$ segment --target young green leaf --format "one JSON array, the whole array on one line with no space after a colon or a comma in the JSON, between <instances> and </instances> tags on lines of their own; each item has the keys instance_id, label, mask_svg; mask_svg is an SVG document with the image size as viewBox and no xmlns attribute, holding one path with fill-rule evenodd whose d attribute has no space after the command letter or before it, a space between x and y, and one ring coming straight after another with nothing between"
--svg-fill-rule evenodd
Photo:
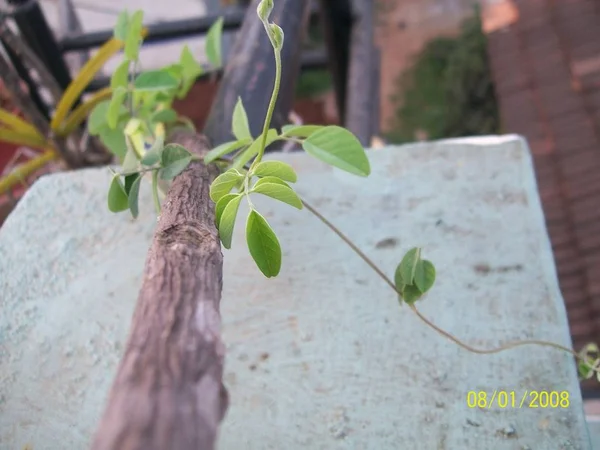
<instances>
[{"instance_id":1,"label":"young green leaf","mask_svg":"<svg viewBox=\"0 0 600 450\"><path fill-rule=\"evenodd\" d=\"M430 261L426 260L418 260L415 271L414 282L417 287L423 294L427 292L433 285L435 281L436 275L435 267Z\"/></svg>"},{"instance_id":2,"label":"young green leaf","mask_svg":"<svg viewBox=\"0 0 600 450\"><path fill-rule=\"evenodd\" d=\"M113 90L114 90L120 87L125 88L128 86L129 68L130 64L129 60L124 60L115 70L112 75L110 85Z\"/></svg>"},{"instance_id":3,"label":"young green leaf","mask_svg":"<svg viewBox=\"0 0 600 450\"><path fill-rule=\"evenodd\" d=\"M315 125L286 125L282 127L282 137L292 137L307 138L316 132L326 127L325 126Z\"/></svg>"},{"instance_id":4,"label":"young green leaf","mask_svg":"<svg viewBox=\"0 0 600 450\"><path fill-rule=\"evenodd\" d=\"M108 109L110 104L110 100L106 100L99 103L93 108L88 117L87 124L88 131L90 135L94 136L99 134L101 130L107 126L107 119Z\"/></svg>"},{"instance_id":5,"label":"young green leaf","mask_svg":"<svg viewBox=\"0 0 600 450\"><path fill-rule=\"evenodd\" d=\"M177 113L173 109L167 108L169 109L163 109L158 111L153 114L151 118L151 122L156 123L174 123L177 119Z\"/></svg>"},{"instance_id":6,"label":"young green leaf","mask_svg":"<svg viewBox=\"0 0 600 450\"><path fill-rule=\"evenodd\" d=\"M210 198L216 203L224 196L230 192L244 176L238 171L234 169L230 169L223 173L216 178L212 183L210 187Z\"/></svg>"},{"instance_id":7,"label":"young green leaf","mask_svg":"<svg viewBox=\"0 0 600 450\"><path fill-rule=\"evenodd\" d=\"M218 225L219 235L223 246L227 249L231 248L232 237L236 218L240 203L243 196L238 194L238 195L231 199L223 208Z\"/></svg>"},{"instance_id":8,"label":"young green leaf","mask_svg":"<svg viewBox=\"0 0 600 450\"><path fill-rule=\"evenodd\" d=\"M159 135L153 143L150 149L149 149L141 160L141 163L146 166L152 166L160 161L162 152L164 148L164 136Z\"/></svg>"},{"instance_id":9,"label":"young green leaf","mask_svg":"<svg viewBox=\"0 0 600 450\"><path fill-rule=\"evenodd\" d=\"M119 158L121 162L124 158L126 153L127 145L125 140L125 136L122 127L118 127L114 129L109 128L108 126L104 126L99 132L99 138L103 145L112 153Z\"/></svg>"},{"instance_id":10,"label":"young green leaf","mask_svg":"<svg viewBox=\"0 0 600 450\"><path fill-rule=\"evenodd\" d=\"M269 26L269 35L272 45L275 50L279 50L283 47L284 39L284 33L282 29L276 23L270 23Z\"/></svg>"},{"instance_id":11,"label":"young green leaf","mask_svg":"<svg viewBox=\"0 0 600 450\"><path fill-rule=\"evenodd\" d=\"M191 51L187 45L184 45L180 58L180 62L179 63L182 68L182 76L185 78L194 78L194 79L203 73L203 69L199 62L195 59Z\"/></svg>"},{"instance_id":12,"label":"young green leaf","mask_svg":"<svg viewBox=\"0 0 600 450\"><path fill-rule=\"evenodd\" d=\"M277 184L285 186L291 189L291 187L284 181L280 178L273 176L269 176L261 178L254 184L253 189L261 185L266 183Z\"/></svg>"},{"instance_id":13,"label":"young green leaf","mask_svg":"<svg viewBox=\"0 0 600 450\"><path fill-rule=\"evenodd\" d=\"M232 131L237 140L252 139L252 137L249 126L247 114L243 105L241 97L239 97L234 108L232 122Z\"/></svg>"},{"instance_id":14,"label":"young green leaf","mask_svg":"<svg viewBox=\"0 0 600 450\"><path fill-rule=\"evenodd\" d=\"M413 248L407 252L403 258L400 264L400 275L402 279L403 284L408 285L413 285L414 283L415 274L417 265L420 259L420 248Z\"/></svg>"},{"instance_id":15,"label":"young green leaf","mask_svg":"<svg viewBox=\"0 0 600 450\"><path fill-rule=\"evenodd\" d=\"M188 166L192 159L192 156L190 152L182 146L177 144L167 144L164 148L161 154L161 162L162 168L160 171L160 177L164 180L170 180L179 174Z\"/></svg>"},{"instance_id":16,"label":"young green leaf","mask_svg":"<svg viewBox=\"0 0 600 450\"><path fill-rule=\"evenodd\" d=\"M241 154L235 158L233 166L235 168L240 169L244 166L258 154L259 150L262 140L262 136L260 136ZM267 134L266 146L270 145L270 144L278 139L278 132L274 129L270 129Z\"/></svg>"},{"instance_id":17,"label":"young green leaf","mask_svg":"<svg viewBox=\"0 0 600 450\"><path fill-rule=\"evenodd\" d=\"M345 129L338 126L328 126L311 134L302 144L304 150L312 156L328 164L353 174L361 176L368 176L370 173L370 165L364 149L358 140L352 133Z\"/></svg>"},{"instance_id":18,"label":"young green leaf","mask_svg":"<svg viewBox=\"0 0 600 450\"><path fill-rule=\"evenodd\" d=\"M588 363L584 361L579 361L578 364L578 373L581 379L586 380L591 378L594 374L594 370L591 364Z\"/></svg>"},{"instance_id":19,"label":"young green leaf","mask_svg":"<svg viewBox=\"0 0 600 450\"><path fill-rule=\"evenodd\" d=\"M115 213L123 211L128 209L128 199L122 182L119 175L115 174L112 179L109 189L108 198L108 207L111 212Z\"/></svg>"},{"instance_id":20,"label":"young green leaf","mask_svg":"<svg viewBox=\"0 0 600 450\"><path fill-rule=\"evenodd\" d=\"M246 225L246 238L249 250L251 255L261 272L268 278L277 276L280 272L282 255L279 242L275 234L264 217L254 210L250 210Z\"/></svg>"},{"instance_id":21,"label":"young green leaf","mask_svg":"<svg viewBox=\"0 0 600 450\"><path fill-rule=\"evenodd\" d=\"M243 195L239 193L231 193L224 196L216 202L215 209L215 222L218 228L219 227L220 221L224 210L230 201L237 197Z\"/></svg>"},{"instance_id":22,"label":"young green leaf","mask_svg":"<svg viewBox=\"0 0 600 450\"><path fill-rule=\"evenodd\" d=\"M402 293L402 297L407 304L412 304L417 300L423 295L419 289L416 286L412 285L406 285L403 290Z\"/></svg>"},{"instance_id":23,"label":"young green leaf","mask_svg":"<svg viewBox=\"0 0 600 450\"><path fill-rule=\"evenodd\" d=\"M207 33L206 38L206 54L209 61L214 68L219 68L222 64L222 54L221 47L223 24L223 18L221 17L213 23Z\"/></svg>"},{"instance_id":24,"label":"young green leaf","mask_svg":"<svg viewBox=\"0 0 600 450\"><path fill-rule=\"evenodd\" d=\"M150 71L144 72L138 75L134 82L135 89L140 92L157 91L163 91L172 89L178 87L178 81L174 76L167 71L163 70L154 70Z\"/></svg>"},{"instance_id":25,"label":"young green leaf","mask_svg":"<svg viewBox=\"0 0 600 450\"><path fill-rule=\"evenodd\" d=\"M128 31L129 15L128 11L122 11L118 16L117 20L116 25L113 32L113 36L120 41L125 42L126 40Z\"/></svg>"},{"instance_id":26,"label":"young green leaf","mask_svg":"<svg viewBox=\"0 0 600 450\"><path fill-rule=\"evenodd\" d=\"M137 218L139 214L139 208L138 204L139 196L140 185L142 178L139 174L134 180L129 190L128 195L128 207L130 210L133 218Z\"/></svg>"},{"instance_id":27,"label":"young green leaf","mask_svg":"<svg viewBox=\"0 0 600 450\"><path fill-rule=\"evenodd\" d=\"M274 1L272 0L261 0L257 7L257 14L261 21L266 22L267 22L274 6Z\"/></svg>"},{"instance_id":28,"label":"young green leaf","mask_svg":"<svg viewBox=\"0 0 600 450\"><path fill-rule=\"evenodd\" d=\"M258 177L273 176L277 177L289 182L293 183L297 181L297 176L293 168L289 164L279 161L262 161L254 168L253 175Z\"/></svg>"},{"instance_id":29,"label":"young green leaf","mask_svg":"<svg viewBox=\"0 0 600 450\"><path fill-rule=\"evenodd\" d=\"M177 98L181 99L185 97L196 80L203 72L202 66L197 62L187 45L185 45L180 56L180 64L182 68L182 72L183 82L177 94Z\"/></svg>"},{"instance_id":30,"label":"young green leaf","mask_svg":"<svg viewBox=\"0 0 600 450\"><path fill-rule=\"evenodd\" d=\"M111 98L107 113L106 120L107 125L112 129L115 129L118 121L120 117L124 101L127 91L124 87L120 86L113 91L112 99Z\"/></svg>"},{"instance_id":31,"label":"young green leaf","mask_svg":"<svg viewBox=\"0 0 600 450\"><path fill-rule=\"evenodd\" d=\"M303 209L303 203L296 193L288 186L276 183L270 183L266 182L264 183L255 185L251 192L262 194L288 204L298 209Z\"/></svg>"},{"instance_id":32,"label":"young green leaf","mask_svg":"<svg viewBox=\"0 0 600 450\"><path fill-rule=\"evenodd\" d=\"M135 151L127 138L126 137L127 149L123 162L122 167L125 172L131 172L139 170L139 161L137 158Z\"/></svg>"},{"instance_id":33,"label":"young green leaf","mask_svg":"<svg viewBox=\"0 0 600 450\"><path fill-rule=\"evenodd\" d=\"M124 51L126 58L132 61L136 61L139 55L139 51L142 39L142 33L143 11L137 10L129 19Z\"/></svg>"},{"instance_id":34,"label":"young green leaf","mask_svg":"<svg viewBox=\"0 0 600 450\"><path fill-rule=\"evenodd\" d=\"M207 153L204 158L204 163L208 164L219 158L243 147L250 144L253 141L249 138L242 140L232 141L226 142L216 147Z\"/></svg>"},{"instance_id":35,"label":"young green leaf","mask_svg":"<svg viewBox=\"0 0 600 450\"><path fill-rule=\"evenodd\" d=\"M394 278L394 282L396 290L399 294L398 295L401 301L402 301L402 297L401 293L403 292L406 285L403 280L401 273L401 264L398 264L398 265L395 271Z\"/></svg>"}]
</instances>

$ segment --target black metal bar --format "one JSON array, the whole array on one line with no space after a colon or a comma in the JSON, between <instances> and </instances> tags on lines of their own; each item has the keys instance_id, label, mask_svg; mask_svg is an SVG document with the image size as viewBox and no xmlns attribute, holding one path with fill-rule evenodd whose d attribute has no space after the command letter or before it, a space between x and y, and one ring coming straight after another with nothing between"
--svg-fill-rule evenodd
<instances>
[{"instance_id":1,"label":"black metal bar","mask_svg":"<svg viewBox=\"0 0 600 450\"><path fill-rule=\"evenodd\" d=\"M188 19L184 19L147 25L148 34L144 41L148 43L176 39L205 34L216 20L222 16L224 20L223 27L224 32L231 31L236 31L242 25L247 7L241 6L233 6L225 9L219 14L214 14ZM73 34L65 37L59 41L59 47L62 52L76 51L93 49L102 45L113 36L113 30L102 30L94 32ZM311 13L316 14L317 10L311 10ZM256 14L254 8L251 12Z\"/></svg>"},{"instance_id":2,"label":"black metal bar","mask_svg":"<svg viewBox=\"0 0 600 450\"><path fill-rule=\"evenodd\" d=\"M38 3L27 0L8 0L8 3L18 8L13 17L21 34L28 45L32 48L45 64L49 71L63 89L67 88L71 81L71 76L52 32Z\"/></svg>"},{"instance_id":3,"label":"black metal bar","mask_svg":"<svg viewBox=\"0 0 600 450\"><path fill-rule=\"evenodd\" d=\"M352 26L352 8L350 0L320 0L322 24L328 49L329 65L331 71L334 84L338 114L341 123L345 122L346 102L346 92L350 51L350 41Z\"/></svg>"},{"instance_id":4,"label":"black metal bar","mask_svg":"<svg viewBox=\"0 0 600 450\"><path fill-rule=\"evenodd\" d=\"M210 138L212 144L216 145L232 139L231 127L232 113L239 96L242 100L247 112L251 131L254 137L260 134L269 104L275 76L275 66L273 50L262 24L255 13L259 0L254 0L249 8L231 53L232 57L228 62L203 132ZM281 53L282 63L282 74L280 90L271 126L276 128L288 123L288 115L293 103L296 79L300 69L302 43L310 11L310 0L280 0L276 3L270 19L279 25L285 32L284 45Z\"/></svg>"},{"instance_id":5,"label":"black metal bar","mask_svg":"<svg viewBox=\"0 0 600 450\"><path fill-rule=\"evenodd\" d=\"M205 34L216 20L220 17L223 17L223 31L234 30L239 28L243 20L245 12L245 8L237 7L229 7L222 14L216 15L210 15L188 19L177 20L147 25L148 33L143 42L148 43ZM113 30L104 30L94 32L73 34L65 37L59 41L59 46L62 52L91 49L102 45L113 36Z\"/></svg>"},{"instance_id":6,"label":"black metal bar","mask_svg":"<svg viewBox=\"0 0 600 450\"><path fill-rule=\"evenodd\" d=\"M43 116L48 120L50 120L50 113L48 105L44 102L39 93L37 84L31 79L29 72L25 66L22 63L20 59L6 43L2 38L0 41L10 61L20 78L27 86L32 101Z\"/></svg>"},{"instance_id":7,"label":"black metal bar","mask_svg":"<svg viewBox=\"0 0 600 450\"><path fill-rule=\"evenodd\" d=\"M353 132L364 146L370 145L371 139L376 132L373 128L373 122L372 117L379 108L379 96L373 96L374 70L376 60L374 41L374 8L372 0L354 0L354 7L355 20L352 29L351 38L349 71L347 89L347 104L346 117L344 123L346 128Z\"/></svg>"}]
</instances>

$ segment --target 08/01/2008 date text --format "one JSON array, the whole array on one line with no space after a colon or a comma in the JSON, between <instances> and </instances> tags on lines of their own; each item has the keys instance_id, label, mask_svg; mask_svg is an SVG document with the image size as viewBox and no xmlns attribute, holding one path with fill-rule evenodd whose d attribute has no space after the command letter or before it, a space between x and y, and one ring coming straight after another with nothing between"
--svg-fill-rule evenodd
<instances>
[{"instance_id":1,"label":"08/01/2008 date text","mask_svg":"<svg viewBox=\"0 0 600 450\"><path fill-rule=\"evenodd\" d=\"M526 390L521 393L514 391L499 390L489 391L469 391L466 396L466 403L468 408L474 408L487 409L496 408L505 409L512 408L517 409L534 408L539 408L544 409L548 408L559 409L564 409L570 407L570 396L568 391L532 391Z\"/></svg>"}]
</instances>

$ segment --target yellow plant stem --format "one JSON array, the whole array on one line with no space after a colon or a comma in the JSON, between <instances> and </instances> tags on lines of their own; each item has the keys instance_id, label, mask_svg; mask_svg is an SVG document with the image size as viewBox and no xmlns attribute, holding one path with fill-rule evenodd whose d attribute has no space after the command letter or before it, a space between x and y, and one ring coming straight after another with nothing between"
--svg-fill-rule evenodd
<instances>
[{"instance_id":1,"label":"yellow plant stem","mask_svg":"<svg viewBox=\"0 0 600 450\"><path fill-rule=\"evenodd\" d=\"M8 174L1 178L0 179L0 195L4 194L35 172L43 167L50 162L56 159L57 155L55 151L51 149L47 149L43 154L17 167Z\"/></svg>"},{"instance_id":2,"label":"yellow plant stem","mask_svg":"<svg viewBox=\"0 0 600 450\"><path fill-rule=\"evenodd\" d=\"M67 118L63 126L56 130L56 134L61 137L65 137L71 133L85 120L96 105L105 100L109 100L112 94L112 90L109 86L94 93L89 100L77 107Z\"/></svg>"},{"instance_id":3,"label":"yellow plant stem","mask_svg":"<svg viewBox=\"0 0 600 450\"><path fill-rule=\"evenodd\" d=\"M43 139L43 137L39 131L32 125L20 117L4 109L0 108L0 123L4 123L8 127L17 132L25 135L29 135L36 138Z\"/></svg>"},{"instance_id":4,"label":"yellow plant stem","mask_svg":"<svg viewBox=\"0 0 600 450\"><path fill-rule=\"evenodd\" d=\"M47 146L46 142L41 136L33 134L28 134L22 133L5 128L0 128L0 140L11 144L31 147L36 148L43 148Z\"/></svg>"}]
</instances>

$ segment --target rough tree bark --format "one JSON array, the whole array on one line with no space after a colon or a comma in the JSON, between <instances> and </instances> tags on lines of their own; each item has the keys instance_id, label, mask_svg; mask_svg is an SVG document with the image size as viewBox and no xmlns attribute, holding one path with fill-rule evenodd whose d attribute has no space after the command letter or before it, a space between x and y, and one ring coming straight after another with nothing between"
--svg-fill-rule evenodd
<instances>
[{"instance_id":1,"label":"rough tree bark","mask_svg":"<svg viewBox=\"0 0 600 450\"><path fill-rule=\"evenodd\" d=\"M96 433L91 450L212 450L215 446L218 428L227 408L227 394L222 382L224 347L220 337L220 318L219 307L222 285L222 256L219 238L214 222L214 206L209 197L209 186L218 173L218 168L193 161L184 172L175 178L166 198L145 266L144 278L133 319L130 335L110 393L107 406ZM207 138L185 131L178 131L172 135L170 141L184 146L193 153L201 154L209 149Z\"/></svg>"}]
</instances>

